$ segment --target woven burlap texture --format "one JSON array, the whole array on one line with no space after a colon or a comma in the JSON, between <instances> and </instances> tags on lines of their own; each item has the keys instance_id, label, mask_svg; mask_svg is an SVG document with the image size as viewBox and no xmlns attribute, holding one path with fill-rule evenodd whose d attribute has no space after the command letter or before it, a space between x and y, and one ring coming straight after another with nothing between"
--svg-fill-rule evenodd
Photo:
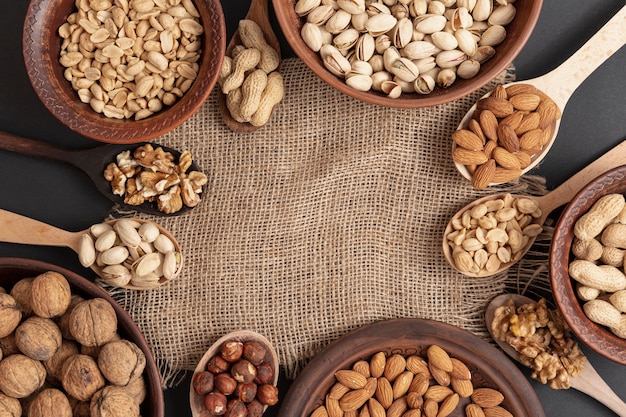
<instances>
[{"instance_id":1,"label":"woven burlap texture","mask_svg":"<svg viewBox=\"0 0 626 417\"><path fill-rule=\"evenodd\" d=\"M451 133L476 99L493 87L493 83L468 97L449 104L419 109L383 108L356 100L329 87L296 58L283 61L285 97L276 109L269 124L254 133L240 134L230 131L221 120L215 90L194 117L154 142L180 149L189 149L210 180L200 205L187 214L173 218L153 217L176 236L186 260L180 278L158 289L145 291L110 290L143 331L162 371L164 387L174 385L183 371L193 370L203 353L215 340L229 332L244 329L257 331L272 341L285 372L293 378L309 360L331 342L359 326L391 318L425 318L449 323L486 336L483 315L485 303L516 279L503 274L485 278L469 278L453 271L444 259L441 247L444 228L455 211L480 196L495 192L493 187L478 193L456 170L451 159ZM526 178L495 189L531 193L544 192L540 178ZM514 72L510 69L493 82L511 80Z\"/></svg>"}]
</instances>

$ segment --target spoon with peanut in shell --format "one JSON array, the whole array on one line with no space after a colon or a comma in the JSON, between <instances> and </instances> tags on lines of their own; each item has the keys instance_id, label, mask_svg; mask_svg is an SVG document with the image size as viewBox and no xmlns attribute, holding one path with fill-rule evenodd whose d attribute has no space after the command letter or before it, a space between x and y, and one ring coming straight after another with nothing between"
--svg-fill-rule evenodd
<instances>
[{"instance_id":1,"label":"spoon with peanut in shell","mask_svg":"<svg viewBox=\"0 0 626 417\"><path fill-rule=\"evenodd\" d=\"M155 222L136 218L122 218L96 224L85 230L76 232L70 232L19 214L0 209L0 242L61 247L68 247L76 253L82 265L90 268L109 285L129 289L146 289L158 287L177 277L182 269L183 259L180 246L171 233Z\"/></svg>"},{"instance_id":2,"label":"spoon with peanut in shell","mask_svg":"<svg viewBox=\"0 0 626 417\"><path fill-rule=\"evenodd\" d=\"M498 99L510 106L509 102L498 95L496 91L503 92L510 88L515 88L522 92L529 92L524 86L541 92L540 113L541 119L539 127L542 131L542 145L530 153L534 153L520 170L513 170L509 179L506 174L493 175L490 182L475 180L479 187L506 182L523 174L536 167L549 151L557 136L561 121L560 115L564 110L567 103L578 87L604 62L622 47L626 42L626 6L624 6L576 52L556 68L545 74L535 78L511 83L496 87L496 90L490 91L471 107L458 126L457 130L469 130L474 133L478 129L469 123L477 124L479 129L484 124L497 125L485 130L492 132L490 136L494 137L496 127L500 131L505 118L504 114L491 122L476 123L482 116L475 118L475 112L485 107L492 108L496 103L488 103L486 99L491 100ZM464 178L472 181L475 177L466 164L460 162L460 158L454 158L454 154L458 147L457 143L453 143L453 157L457 169ZM498 143L502 142L503 133L497 133ZM515 106L511 106L511 111L515 111ZM479 166L487 166L481 162Z\"/></svg>"},{"instance_id":3,"label":"spoon with peanut in shell","mask_svg":"<svg viewBox=\"0 0 626 417\"><path fill-rule=\"evenodd\" d=\"M526 196L503 193L489 195L478 199L468 204L457 212L449 222L443 234L442 247L445 258L454 269L467 276L478 277L494 275L505 270L510 267L526 254L535 240L549 214L557 208L566 204L588 183L601 174L619 166L626 164L626 141L623 141L564 182L560 186L541 197ZM487 252L494 255L489 261L480 265L470 251L476 253L479 249L476 245L482 239L492 240L505 245L509 236L501 239L502 233L495 233L490 237L490 230L485 224L473 229L478 238L465 239L466 233L472 229L469 222L472 216L480 222L482 218L491 216L497 218L497 222L506 221L498 216L498 211L504 208L511 208L511 204L515 205L516 211L523 212L527 211L532 218L531 223L523 225L520 229L527 238L526 242L519 245L518 250L504 254L494 251ZM520 207L518 201L523 201L525 205L530 206L530 210L525 210ZM484 232L485 236L477 235ZM510 204L505 207L507 200ZM477 231L482 228L482 232Z\"/></svg>"},{"instance_id":4,"label":"spoon with peanut in shell","mask_svg":"<svg viewBox=\"0 0 626 417\"><path fill-rule=\"evenodd\" d=\"M626 405L608 385L593 367L590 362L586 360L582 372L574 377L570 376L569 380L572 388L584 393L602 403L621 417L626 417ZM528 304L535 304L536 302L529 298L518 294L503 294L495 297L488 305L485 314L485 318L487 329L494 340L506 354L516 361L520 361L520 356L513 346L506 342L495 337L492 325L495 315L497 309L508 305L509 301L512 301L516 308Z\"/></svg>"},{"instance_id":5,"label":"spoon with peanut in shell","mask_svg":"<svg viewBox=\"0 0 626 417\"><path fill-rule=\"evenodd\" d=\"M222 67L223 71L230 66L226 73L231 76L237 69L238 59L232 58L235 48L242 45L246 48L256 48L260 53L258 64L249 68L243 68L248 71L256 68L265 73L266 82L270 83L269 78L272 73L283 83L279 73L280 67L280 44L273 30L269 19L268 8L268 0L252 0L248 11L244 19L240 21L237 29L234 33L227 47L225 60ZM260 120L251 119L249 115L238 115L234 117L229 108L227 97L229 90L238 90L230 86L228 82L228 75L218 85L218 100L220 111L226 125L234 132L249 133L257 130L263 126L271 114L271 112ZM257 75L264 77L255 70L254 77L247 82L253 85ZM240 102L244 97L240 97L236 101ZM242 58L240 66L245 65ZM245 82L243 76L240 81ZM275 99L282 99L281 95ZM273 113L273 104L271 109Z\"/></svg>"}]
</instances>

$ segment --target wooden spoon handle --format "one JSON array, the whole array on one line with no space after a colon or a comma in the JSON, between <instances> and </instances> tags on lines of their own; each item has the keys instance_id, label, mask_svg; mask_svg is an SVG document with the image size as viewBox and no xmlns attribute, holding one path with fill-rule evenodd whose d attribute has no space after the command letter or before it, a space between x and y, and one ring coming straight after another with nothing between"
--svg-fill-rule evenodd
<instances>
[{"instance_id":1,"label":"wooden spoon handle","mask_svg":"<svg viewBox=\"0 0 626 417\"><path fill-rule=\"evenodd\" d=\"M616 413L619 417L626 417L626 405L608 385L587 360L583 373L579 377L571 378L572 387L586 394L600 402Z\"/></svg>"},{"instance_id":2,"label":"wooden spoon handle","mask_svg":"<svg viewBox=\"0 0 626 417\"><path fill-rule=\"evenodd\" d=\"M43 158L53 160L74 164L70 151L51 145L47 143L22 137L6 132L0 131L0 149L18 153L24 155Z\"/></svg>"},{"instance_id":3,"label":"wooden spoon handle","mask_svg":"<svg viewBox=\"0 0 626 417\"><path fill-rule=\"evenodd\" d=\"M81 233L75 233L66 231L28 217L17 214L6 210L0 209L0 241L4 242L34 245L68 247L77 252Z\"/></svg>"},{"instance_id":4,"label":"wooden spoon handle","mask_svg":"<svg viewBox=\"0 0 626 417\"><path fill-rule=\"evenodd\" d=\"M528 81L550 96L559 106L563 110L572 94L585 79L607 59L623 46L626 42L626 5L621 9L574 54L555 69L544 75Z\"/></svg>"}]
</instances>

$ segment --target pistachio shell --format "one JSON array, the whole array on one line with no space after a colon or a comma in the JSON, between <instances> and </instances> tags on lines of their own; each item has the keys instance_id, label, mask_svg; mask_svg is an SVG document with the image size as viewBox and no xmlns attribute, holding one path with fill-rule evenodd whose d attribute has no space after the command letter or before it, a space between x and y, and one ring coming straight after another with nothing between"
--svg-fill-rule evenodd
<instances>
[{"instance_id":1,"label":"pistachio shell","mask_svg":"<svg viewBox=\"0 0 626 417\"><path fill-rule=\"evenodd\" d=\"M477 50L478 46L476 40L469 30L465 29L459 29L455 32L454 36L458 43L458 48L462 51L469 56L471 56L475 54Z\"/></svg>"},{"instance_id":2,"label":"pistachio shell","mask_svg":"<svg viewBox=\"0 0 626 417\"><path fill-rule=\"evenodd\" d=\"M308 14L314 9L321 4L321 0L298 0L295 5L295 13L302 17Z\"/></svg>"},{"instance_id":3,"label":"pistachio shell","mask_svg":"<svg viewBox=\"0 0 626 417\"><path fill-rule=\"evenodd\" d=\"M392 40L390 36L386 34L383 34L375 38L375 44L376 52L382 55L391 45L392 47Z\"/></svg>"},{"instance_id":4,"label":"pistachio shell","mask_svg":"<svg viewBox=\"0 0 626 417\"><path fill-rule=\"evenodd\" d=\"M368 33L365 33L359 37L355 45L355 57L359 60L364 61L368 61L374 55L375 51L375 41L373 36Z\"/></svg>"},{"instance_id":5,"label":"pistachio shell","mask_svg":"<svg viewBox=\"0 0 626 417\"><path fill-rule=\"evenodd\" d=\"M98 237L95 241L94 245L96 250L100 252L106 251L112 247L115 243L117 239L117 235L115 231L111 229L105 232Z\"/></svg>"},{"instance_id":6,"label":"pistachio shell","mask_svg":"<svg viewBox=\"0 0 626 417\"><path fill-rule=\"evenodd\" d=\"M471 9L464 7L457 7L452 14L450 21L453 30L464 29L469 27L473 25L474 20L470 12Z\"/></svg>"},{"instance_id":7,"label":"pistachio shell","mask_svg":"<svg viewBox=\"0 0 626 417\"><path fill-rule=\"evenodd\" d=\"M351 14L357 14L365 11L365 0L337 0L337 5L342 9L346 11Z\"/></svg>"},{"instance_id":8,"label":"pistachio shell","mask_svg":"<svg viewBox=\"0 0 626 417\"><path fill-rule=\"evenodd\" d=\"M362 13L354 14L352 15L351 22L352 27L359 31L360 32L365 32L366 30L365 25L368 19L369 19L369 15L365 12L360 12Z\"/></svg>"},{"instance_id":9,"label":"pistachio shell","mask_svg":"<svg viewBox=\"0 0 626 417\"><path fill-rule=\"evenodd\" d=\"M464 61L458 66L457 71L457 75L459 78L468 79L473 78L477 74L480 69L481 65L478 61L471 59L467 59L469 60Z\"/></svg>"},{"instance_id":10,"label":"pistachio shell","mask_svg":"<svg viewBox=\"0 0 626 417\"><path fill-rule=\"evenodd\" d=\"M406 45L411 42L413 33L413 25L410 19L406 18L401 18L403 19L398 20L396 24L392 30L391 37L394 44L397 48L402 48Z\"/></svg>"},{"instance_id":11,"label":"pistachio shell","mask_svg":"<svg viewBox=\"0 0 626 417\"><path fill-rule=\"evenodd\" d=\"M477 0L475 5L472 11L472 16L475 21L486 21L491 14L492 10L492 0Z\"/></svg>"},{"instance_id":12,"label":"pistachio shell","mask_svg":"<svg viewBox=\"0 0 626 417\"><path fill-rule=\"evenodd\" d=\"M471 12L476 4L476 0L457 0L456 2L457 8L464 8L469 11Z\"/></svg>"},{"instance_id":13,"label":"pistachio shell","mask_svg":"<svg viewBox=\"0 0 626 417\"><path fill-rule=\"evenodd\" d=\"M351 69L347 76L358 75L365 75L369 77L373 74L373 70L371 65L365 61L356 60L351 63Z\"/></svg>"},{"instance_id":14,"label":"pistachio shell","mask_svg":"<svg viewBox=\"0 0 626 417\"><path fill-rule=\"evenodd\" d=\"M305 23L301 29L301 36L306 45L313 51L316 52L320 49L323 43L322 36L320 31L319 26L311 23Z\"/></svg>"},{"instance_id":15,"label":"pistachio shell","mask_svg":"<svg viewBox=\"0 0 626 417\"><path fill-rule=\"evenodd\" d=\"M483 46L495 46L501 43L506 37L506 30L503 26L497 25L493 25L488 28L482 35L478 45Z\"/></svg>"},{"instance_id":16,"label":"pistachio shell","mask_svg":"<svg viewBox=\"0 0 626 417\"><path fill-rule=\"evenodd\" d=\"M453 84L456 79L456 73L454 69L450 68L443 68L437 75L436 81L438 86L444 88L448 87Z\"/></svg>"},{"instance_id":17,"label":"pistachio shell","mask_svg":"<svg viewBox=\"0 0 626 417\"><path fill-rule=\"evenodd\" d=\"M368 60L368 64L369 62L372 67L372 70L375 72L383 71L385 70L384 65L384 60L382 55L376 54L373 57Z\"/></svg>"},{"instance_id":18,"label":"pistachio shell","mask_svg":"<svg viewBox=\"0 0 626 417\"><path fill-rule=\"evenodd\" d=\"M415 20L415 30L422 33L427 34L431 34L443 30L446 24L447 20L444 15L424 15L419 18Z\"/></svg>"},{"instance_id":19,"label":"pistachio shell","mask_svg":"<svg viewBox=\"0 0 626 417\"><path fill-rule=\"evenodd\" d=\"M422 94L430 94L434 90L435 86L435 81L433 77L429 75L419 75L414 82L414 89L417 93Z\"/></svg>"},{"instance_id":20,"label":"pistachio shell","mask_svg":"<svg viewBox=\"0 0 626 417\"><path fill-rule=\"evenodd\" d=\"M129 252L127 248L123 246L115 246L110 249L101 253L98 259L105 265L114 265L123 263L129 255Z\"/></svg>"},{"instance_id":21,"label":"pistachio shell","mask_svg":"<svg viewBox=\"0 0 626 417\"><path fill-rule=\"evenodd\" d=\"M390 81L392 79L392 75L386 71L378 71L374 73L373 73L371 77L372 79L372 89L376 90L377 91L382 91L382 83L386 81Z\"/></svg>"},{"instance_id":22,"label":"pistachio shell","mask_svg":"<svg viewBox=\"0 0 626 417\"><path fill-rule=\"evenodd\" d=\"M391 30L396 25L397 21L395 17L390 14L376 14L378 15L371 16L366 23L366 30L373 36L378 36L383 34Z\"/></svg>"},{"instance_id":23,"label":"pistachio shell","mask_svg":"<svg viewBox=\"0 0 626 417\"><path fill-rule=\"evenodd\" d=\"M373 16L379 14L385 14L392 15L391 10L389 7L382 3L378 2L370 2L366 7L366 12L369 16Z\"/></svg>"},{"instance_id":24,"label":"pistachio shell","mask_svg":"<svg viewBox=\"0 0 626 417\"><path fill-rule=\"evenodd\" d=\"M410 60L406 58L402 57L394 61L389 71L402 81L406 82L411 83L417 78L419 74L419 70L417 66Z\"/></svg>"},{"instance_id":25,"label":"pistachio shell","mask_svg":"<svg viewBox=\"0 0 626 417\"><path fill-rule=\"evenodd\" d=\"M345 74L351 69L351 65L347 58L342 55L334 46L330 45L323 45L320 52L324 65L330 72L339 77L345 77Z\"/></svg>"},{"instance_id":26,"label":"pistachio shell","mask_svg":"<svg viewBox=\"0 0 626 417\"><path fill-rule=\"evenodd\" d=\"M318 26L325 25L330 18L335 12L331 5L320 5L313 9L307 16L307 22L314 24Z\"/></svg>"},{"instance_id":27,"label":"pistachio shell","mask_svg":"<svg viewBox=\"0 0 626 417\"><path fill-rule=\"evenodd\" d=\"M133 274L132 275L130 283L135 286L145 288L154 288L158 286L160 277L153 273L151 273L146 275L140 276Z\"/></svg>"},{"instance_id":28,"label":"pistachio shell","mask_svg":"<svg viewBox=\"0 0 626 417\"><path fill-rule=\"evenodd\" d=\"M480 63L482 63L486 61L495 55L495 49L491 46L478 46L477 51L471 58L478 61Z\"/></svg>"},{"instance_id":29,"label":"pistachio shell","mask_svg":"<svg viewBox=\"0 0 626 417\"><path fill-rule=\"evenodd\" d=\"M359 91L370 91L373 82L370 76L361 74L356 74L350 76L346 78L346 84L351 87Z\"/></svg>"},{"instance_id":30,"label":"pistachio shell","mask_svg":"<svg viewBox=\"0 0 626 417\"><path fill-rule=\"evenodd\" d=\"M492 25L498 25L505 26L512 22L516 14L516 7L512 4L506 4L508 5L500 6L496 7L488 18L488 22Z\"/></svg>"},{"instance_id":31,"label":"pistachio shell","mask_svg":"<svg viewBox=\"0 0 626 417\"><path fill-rule=\"evenodd\" d=\"M427 14L428 6L428 1L426 0L413 0L413 1L409 3L409 9L411 16L415 17Z\"/></svg>"},{"instance_id":32,"label":"pistachio shell","mask_svg":"<svg viewBox=\"0 0 626 417\"><path fill-rule=\"evenodd\" d=\"M174 279L178 276L182 267L182 258L181 254L177 252L172 251L166 253L163 259L162 269L162 273L165 278L169 280Z\"/></svg>"},{"instance_id":33,"label":"pistachio shell","mask_svg":"<svg viewBox=\"0 0 626 417\"><path fill-rule=\"evenodd\" d=\"M325 25L326 30L332 34L338 34L344 30L350 25L351 19L351 15L344 10L337 10L327 21Z\"/></svg>"},{"instance_id":34,"label":"pistachio shell","mask_svg":"<svg viewBox=\"0 0 626 417\"><path fill-rule=\"evenodd\" d=\"M88 233L84 233L86 234L81 235L78 247L78 257L80 262L83 267L89 267L95 263L96 259L96 253L93 239Z\"/></svg>"},{"instance_id":35,"label":"pistachio shell","mask_svg":"<svg viewBox=\"0 0 626 417\"><path fill-rule=\"evenodd\" d=\"M410 59L419 59L429 57L441 51L436 47L433 43L424 41L412 41L403 48L402 51L402 55Z\"/></svg>"},{"instance_id":36,"label":"pistachio shell","mask_svg":"<svg viewBox=\"0 0 626 417\"><path fill-rule=\"evenodd\" d=\"M336 35L333 40L333 45L340 51L346 51L350 49L355 45L358 40L360 36L359 32L353 28L349 28L344 31Z\"/></svg>"},{"instance_id":37,"label":"pistachio shell","mask_svg":"<svg viewBox=\"0 0 626 417\"><path fill-rule=\"evenodd\" d=\"M153 272L160 266L161 262L160 257L158 253L150 253L143 256L133 263L132 267L135 273L139 276L143 276Z\"/></svg>"},{"instance_id":38,"label":"pistachio shell","mask_svg":"<svg viewBox=\"0 0 626 417\"><path fill-rule=\"evenodd\" d=\"M435 58L431 56L429 57L424 58L417 60L413 60L418 69L420 74L426 73L427 72L437 67L436 66Z\"/></svg>"},{"instance_id":39,"label":"pistachio shell","mask_svg":"<svg viewBox=\"0 0 626 417\"><path fill-rule=\"evenodd\" d=\"M152 222L145 222L139 227L138 232L139 235L143 241L151 243L157 238L160 233L160 231L156 224Z\"/></svg>"},{"instance_id":40,"label":"pistachio shell","mask_svg":"<svg viewBox=\"0 0 626 417\"><path fill-rule=\"evenodd\" d=\"M398 50L394 47L391 47L386 50L385 50L383 54L384 66L387 71L391 73L391 69L393 66L394 62L400 58L401 58L401 56Z\"/></svg>"},{"instance_id":41,"label":"pistachio shell","mask_svg":"<svg viewBox=\"0 0 626 417\"><path fill-rule=\"evenodd\" d=\"M117 265L110 265L103 268L101 276L107 284L120 287L127 285L130 281L131 277L131 273L124 265L119 264Z\"/></svg>"},{"instance_id":42,"label":"pistachio shell","mask_svg":"<svg viewBox=\"0 0 626 417\"><path fill-rule=\"evenodd\" d=\"M90 232L93 237L97 238L103 233L109 230L112 230L112 226L110 224L104 223L97 223L99 224L95 224L90 227Z\"/></svg>"},{"instance_id":43,"label":"pistachio shell","mask_svg":"<svg viewBox=\"0 0 626 417\"><path fill-rule=\"evenodd\" d=\"M457 48L458 42L455 35L447 32L439 31L431 34L431 39L433 44L438 48L442 50L451 50Z\"/></svg>"},{"instance_id":44,"label":"pistachio shell","mask_svg":"<svg viewBox=\"0 0 626 417\"><path fill-rule=\"evenodd\" d=\"M466 59L468 58L463 51L457 49L449 51L443 51L436 55L436 61L437 65L441 68L449 68L454 67L458 65Z\"/></svg>"},{"instance_id":45,"label":"pistachio shell","mask_svg":"<svg viewBox=\"0 0 626 417\"><path fill-rule=\"evenodd\" d=\"M160 234L155 240L153 243L154 247L158 252L165 253L175 250L175 248L174 244L171 239L169 239L166 235L162 234Z\"/></svg>"},{"instance_id":46,"label":"pistachio shell","mask_svg":"<svg viewBox=\"0 0 626 417\"><path fill-rule=\"evenodd\" d=\"M141 238L137 230L138 226L134 221L126 219L121 219L116 221L113 228L117 233L121 241L128 246L133 247L137 247L141 241Z\"/></svg>"},{"instance_id":47,"label":"pistachio shell","mask_svg":"<svg viewBox=\"0 0 626 417\"><path fill-rule=\"evenodd\" d=\"M401 86L395 81L391 80L387 81L382 82L381 87L381 91L391 98L397 98L401 96L402 90Z\"/></svg>"}]
</instances>

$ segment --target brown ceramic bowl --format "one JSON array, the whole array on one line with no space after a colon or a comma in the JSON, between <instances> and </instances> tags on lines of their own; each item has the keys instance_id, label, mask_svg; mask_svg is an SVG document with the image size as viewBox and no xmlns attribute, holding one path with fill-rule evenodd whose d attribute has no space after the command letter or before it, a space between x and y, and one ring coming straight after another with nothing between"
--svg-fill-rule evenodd
<instances>
[{"instance_id":1,"label":"brown ceramic bowl","mask_svg":"<svg viewBox=\"0 0 626 417\"><path fill-rule=\"evenodd\" d=\"M393 354L425 356L428 346L435 344L441 347L452 357L459 359L467 365L472 375L473 388L486 387L498 389L504 396L502 406L517 417L540 417L546 416L535 391L528 380L511 360L493 346L469 332L452 325L437 321L420 319L390 319L364 326L345 335L328 346L311 360L291 385L281 404L278 417L308 416L318 407L324 404L326 395L336 381L334 374L338 370L351 368L354 363L360 360L369 360L376 352L384 351L388 357ZM461 397L459 403L449 416L454 417L466 416L464 410L470 399Z\"/></svg>"},{"instance_id":2,"label":"brown ceramic bowl","mask_svg":"<svg viewBox=\"0 0 626 417\"><path fill-rule=\"evenodd\" d=\"M555 228L550 250L550 264L551 284L554 298L566 321L580 341L602 356L621 364L626 365L626 340L616 336L607 328L593 322L587 318L582 308L582 303L575 294L575 284L569 275L568 269L569 263L574 259L570 251L574 234L573 230L576 222L602 196L613 193L619 193L626 194L626 165L607 171L583 187L566 207L561 214Z\"/></svg>"},{"instance_id":3,"label":"brown ceramic bowl","mask_svg":"<svg viewBox=\"0 0 626 417\"><path fill-rule=\"evenodd\" d=\"M61 122L79 134L101 142L114 143L134 143L151 139L172 130L190 117L204 102L212 90L217 80L225 51L226 41L225 22L221 4L218 0L198 0L194 2L199 13L204 32L201 36L202 50L197 77L189 90L170 107L164 106L163 110L145 119L137 121L133 119L120 120L107 117L94 111L89 105L80 101L77 93L63 75L64 69L59 62L61 39L57 30L66 20L68 15L76 10L74 0L31 0L27 11L23 31L23 52L26 68L33 88L47 109Z\"/></svg>"},{"instance_id":4,"label":"brown ceramic bowl","mask_svg":"<svg viewBox=\"0 0 626 417\"><path fill-rule=\"evenodd\" d=\"M489 60L483 64L478 74L473 78L466 80L459 79L446 89L437 87L428 96L415 93L407 94L403 93L399 98L390 98L383 94L371 90L367 92L359 91L348 86L344 81L327 70L318 53L311 50L305 43L300 35L301 29L305 20L297 15L294 8L295 0L272 0L279 24L287 41L293 50L311 70L326 82L336 89L355 98L374 104L387 107L408 108L417 108L437 105L453 101L474 92L490 82L508 67L524 46L532 33L540 13L543 0L519 0L514 3L517 10L514 20L506 26L507 36L505 40L496 47L496 54Z\"/></svg>"},{"instance_id":5,"label":"brown ceramic bowl","mask_svg":"<svg viewBox=\"0 0 626 417\"><path fill-rule=\"evenodd\" d=\"M96 298L103 298L111 304L117 314L119 335L134 343L142 350L146 357L146 363L144 374L146 385L146 397L140 408L141 415L145 417L164 417L164 400L160 375L153 356L148 345L139 329L128 314L102 289L80 275L61 267L48 263L36 260L19 258L0 258L0 286L9 291L16 282L23 278L34 277L46 271L54 271L63 275L69 283L73 294L77 294L87 299Z\"/></svg>"}]
</instances>

